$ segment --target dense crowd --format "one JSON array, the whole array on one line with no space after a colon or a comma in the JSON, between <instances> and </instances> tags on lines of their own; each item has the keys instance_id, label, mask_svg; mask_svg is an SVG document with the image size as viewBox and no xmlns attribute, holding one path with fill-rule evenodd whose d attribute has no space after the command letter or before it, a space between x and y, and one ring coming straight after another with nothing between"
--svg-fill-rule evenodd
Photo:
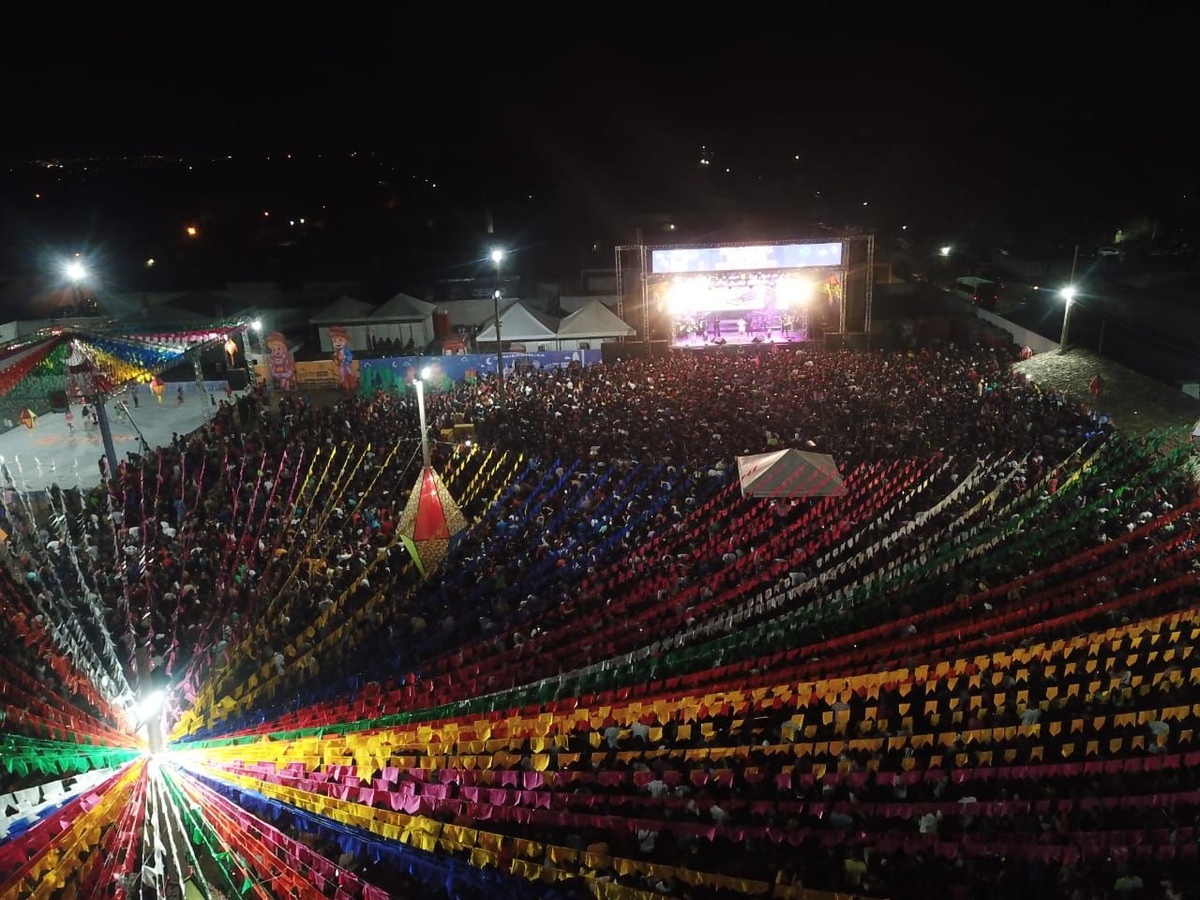
<instances>
[{"instance_id":1,"label":"dense crowd","mask_svg":"<svg viewBox=\"0 0 1200 900\"><path fill-rule=\"evenodd\" d=\"M106 631L119 645L120 670L95 651L114 702L123 681L137 692L144 677L169 690L175 718L207 685L216 699L233 695L268 666L276 686L251 715L229 720L223 730L267 726L303 709L344 709L344 697L368 681L401 695L389 712L504 690L594 664L649 643L640 622L606 615L630 572L647 585L660 627L683 631L748 595L748 586L794 591L772 613L797 615L819 594L858 597L855 568L822 578L821 558L787 542L812 509L804 502L774 503L770 521L748 538L693 526L692 513L730 495L738 456L789 446L831 454L848 480L857 471L882 493L897 461L915 461L936 487L902 512L922 527L907 530L870 559L882 567L935 557L936 545L990 526L985 513L1054 493L1117 438L1083 409L1010 373L1003 353L950 347L904 354L790 351L681 355L581 368L536 370L459 386L428 396L436 468L461 470L463 485L484 474L485 455L439 438L455 422L474 422L477 443L521 461L495 503L484 492L466 502L475 526L455 542L449 567L424 584L395 532L421 464L412 394L348 398L328 407L260 388L220 405L209 425L124 464L109 492L50 491L50 517L40 520L11 493L4 499L15 569L32 615L77 607L84 644L100 648ZM779 758L754 748L784 743L791 711L744 721L717 712L705 720L724 745L741 749L720 766L623 754L652 748L644 733L574 734L555 768L562 773L631 773L638 783L574 781L563 802L598 817L628 816L627 797L656 810L664 827L620 830L530 824L493 826L535 840L683 867L871 896L1008 897L1021 890L1045 897L1188 896L1184 862L942 851L966 836L1197 828L1192 801L1172 812L1072 805L1036 813L1026 804L1010 822L978 809L953 815L955 803L1195 793L1194 767L1097 778L1005 783L971 778L885 783L875 773L927 768L936 747L834 753L833 765L865 776L832 784L780 781ZM1194 489L1166 470L1139 485L1137 496L1112 499L1118 483L1083 479L1074 508L1057 508L1029 526L1054 535L1037 554L1075 559L1194 499ZM1130 545L1132 572L1088 587L1110 601L1141 593L1117 618L1127 622L1194 608L1196 587L1156 594L1154 586L1192 575L1193 554L1158 549L1169 536L1192 527L1190 511L1165 531ZM1044 560L1009 553L912 578L888 600L901 624L937 604L1036 573ZM814 699L805 719L853 728L870 718L884 739L939 731L923 708L901 715L899 696ZM1034 670L960 723L965 730L1027 726L1015 692L1041 695L1053 680ZM993 751L1025 766L1059 751L1067 736L1003 737ZM4 644L53 693L70 689L7 619ZM1098 720L1130 702L1118 693L1101 700L1077 694L1054 706L1056 718ZM1097 741L1149 739L1156 753L1182 753L1179 735L1107 722ZM993 602L1017 612L1068 578L1043 576ZM841 625L820 627L821 640L864 632L878 621L847 600ZM854 834L941 834L932 850L897 841L857 846ZM1155 689L1161 707L1190 704L1195 686L1172 681ZM659 721L663 749L699 748L674 721ZM682 896L706 896L700 887L635 878L630 885ZM459 784L439 814L448 822L472 822ZM75 697L78 704L103 716L101 698ZM934 700L971 704L943 686ZM698 838L697 823L720 826L716 837ZM789 831L797 840L779 843L766 829ZM1152 677L1143 660L1129 677ZM534 750L517 742L524 767ZM981 602L962 621L986 616ZM1099 610L1086 623L1110 623ZM880 645L878 663L896 652Z\"/></svg>"}]
</instances>

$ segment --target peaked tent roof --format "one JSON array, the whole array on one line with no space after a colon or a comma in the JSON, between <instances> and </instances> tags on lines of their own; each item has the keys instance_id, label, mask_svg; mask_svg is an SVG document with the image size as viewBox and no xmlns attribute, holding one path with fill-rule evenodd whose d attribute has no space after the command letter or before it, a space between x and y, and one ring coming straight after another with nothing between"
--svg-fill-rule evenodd
<instances>
[{"instance_id":1,"label":"peaked tent roof","mask_svg":"<svg viewBox=\"0 0 1200 900\"><path fill-rule=\"evenodd\" d=\"M375 308L370 304L347 295L342 295L338 299L315 315L309 320L311 325L341 325L365 322Z\"/></svg>"},{"instance_id":2,"label":"peaked tent roof","mask_svg":"<svg viewBox=\"0 0 1200 900\"><path fill-rule=\"evenodd\" d=\"M556 330L558 323L555 319L529 310L518 301L500 313L500 338L504 341L555 340L557 337ZM489 325L476 334L476 341L483 343L496 342L495 321L493 316Z\"/></svg>"},{"instance_id":3,"label":"peaked tent roof","mask_svg":"<svg viewBox=\"0 0 1200 900\"><path fill-rule=\"evenodd\" d=\"M743 496L784 498L822 496L840 496L846 493L843 480L832 457L828 455L786 449L762 454L737 457L739 481Z\"/></svg>"},{"instance_id":4,"label":"peaked tent roof","mask_svg":"<svg viewBox=\"0 0 1200 900\"><path fill-rule=\"evenodd\" d=\"M598 300L592 300L588 304L564 318L560 324L556 335L561 338L596 338L629 336L635 334L635 330Z\"/></svg>"},{"instance_id":5,"label":"peaked tent roof","mask_svg":"<svg viewBox=\"0 0 1200 900\"><path fill-rule=\"evenodd\" d=\"M398 293L367 317L373 322L422 321L430 316L435 308L434 304L424 301L403 293Z\"/></svg>"}]
</instances>

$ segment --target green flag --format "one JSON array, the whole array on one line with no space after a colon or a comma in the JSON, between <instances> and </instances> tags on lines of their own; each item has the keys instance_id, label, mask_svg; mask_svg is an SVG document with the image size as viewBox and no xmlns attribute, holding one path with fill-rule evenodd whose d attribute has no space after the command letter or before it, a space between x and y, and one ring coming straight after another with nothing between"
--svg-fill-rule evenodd
<instances>
[{"instance_id":1,"label":"green flag","mask_svg":"<svg viewBox=\"0 0 1200 900\"><path fill-rule=\"evenodd\" d=\"M401 539L405 547L413 559L416 566L421 576L425 577L425 569L417 548L415 543L409 536L401 534Z\"/></svg>"}]
</instances>

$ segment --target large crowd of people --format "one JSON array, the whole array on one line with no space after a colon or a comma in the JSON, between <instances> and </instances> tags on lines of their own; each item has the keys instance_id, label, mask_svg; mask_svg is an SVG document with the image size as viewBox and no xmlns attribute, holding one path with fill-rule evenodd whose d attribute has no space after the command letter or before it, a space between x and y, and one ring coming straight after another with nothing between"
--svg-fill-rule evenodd
<instances>
[{"instance_id":1,"label":"large crowd of people","mask_svg":"<svg viewBox=\"0 0 1200 900\"><path fill-rule=\"evenodd\" d=\"M902 354L770 349L621 360L615 364L520 372L427 395L435 467L471 523L430 578L416 564L401 524L422 464L413 394L348 397L328 406L260 387L223 403L207 426L125 463L108 489L3 497L11 575L5 585L4 658L34 676L9 705L47 704L117 733L127 729L127 699L161 688L182 750L238 735L320 733L357 722L395 745L364 767L309 760L293 772L216 752L214 768L330 798L374 784L358 803L425 816L447 827L488 831L517 843L564 895L592 882L670 897L838 891L876 897L1188 897L1200 831L1191 731L1197 681L1189 664L1197 593L1195 489L1178 465L1188 449L1166 439L1131 440L1067 398L1014 375L1003 351L945 346ZM742 496L736 458L787 446L833 456L846 487L840 497ZM486 719L490 736L402 737L444 721L479 733ZM44 725L6 711L3 730L43 738ZM480 850L463 858L491 871L513 863ZM416 895L412 873L388 870L400 896ZM8 773L0 794L36 783L36 775ZM366 873L387 863L364 856L342 862ZM888 670L910 674L869 687L863 679ZM451 437L460 422L475 424L471 445ZM518 724L544 716L540 736Z\"/></svg>"}]
</instances>

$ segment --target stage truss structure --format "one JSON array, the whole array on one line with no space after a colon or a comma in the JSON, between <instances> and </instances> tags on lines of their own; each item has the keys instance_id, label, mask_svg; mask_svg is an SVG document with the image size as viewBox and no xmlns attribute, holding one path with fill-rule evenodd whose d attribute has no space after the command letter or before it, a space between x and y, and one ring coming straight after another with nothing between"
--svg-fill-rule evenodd
<instances>
[{"instance_id":1,"label":"stage truss structure","mask_svg":"<svg viewBox=\"0 0 1200 900\"><path fill-rule=\"evenodd\" d=\"M847 234L817 238L699 244L649 245L644 241L642 230L637 229L635 243L615 246L614 255L618 301L616 314L637 328L638 335L627 340L650 341L652 336L652 307L650 297L650 281L656 276L648 270L652 251L661 250L749 247L839 243L843 244L842 281L843 298L839 306L837 328L840 334L863 334L869 347L873 308L875 240L874 234ZM633 318L625 317L628 311Z\"/></svg>"}]
</instances>

